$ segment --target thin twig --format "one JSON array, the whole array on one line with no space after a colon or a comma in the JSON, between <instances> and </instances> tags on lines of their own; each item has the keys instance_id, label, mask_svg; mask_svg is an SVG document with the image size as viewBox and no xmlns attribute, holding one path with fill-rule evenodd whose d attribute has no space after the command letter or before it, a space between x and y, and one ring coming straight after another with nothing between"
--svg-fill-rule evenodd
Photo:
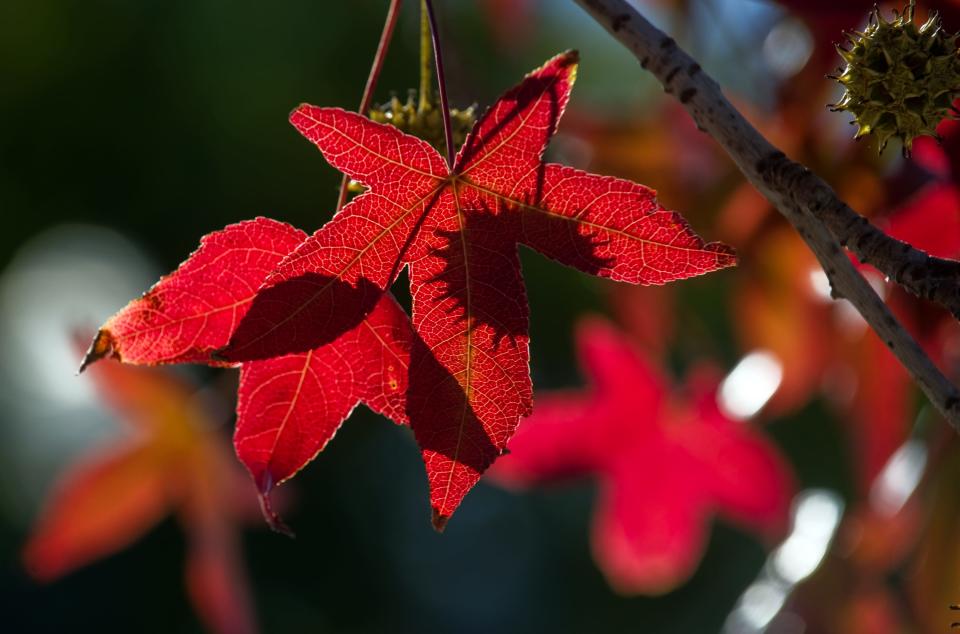
<instances>
[{"instance_id":1,"label":"thin twig","mask_svg":"<svg viewBox=\"0 0 960 634\"><path fill-rule=\"evenodd\" d=\"M372 105L373 95L392 37L399 16L402 0L391 0L381 35L359 106L358 111L361 115L366 115ZM350 177L344 175L342 179L336 208L338 211L345 205Z\"/></svg>"},{"instance_id":2,"label":"thin twig","mask_svg":"<svg viewBox=\"0 0 960 634\"><path fill-rule=\"evenodd\" d=\"M420 78L418 112L422 114L432 105L432 75L430 66L432 54L430 22L425 0L421 0L420 5Z\"/></svg>"},{"instance_id":3,"label":"thin twig","mask_svg":"<svg viewBox=\"0 0 960 634\"><path fill-rule=\"evenodd\" d=\"M446 145L448 166L451 170L453 166L454 153L451 122L446 89L445 78L438 28L435 14L431 0L424 0L424 6L426 7L429 20L436 68L438 79L438 85Z\"/></svg>"},{"instance_id":4,"label":"thin twig","mask_svg":"<svg viewBox=\"0 0 960 634\"><path fill-rule=\"evenodd\" d=\"M845 205L825 182L805 167L792 161L765 139L724 97L718 84L671 38L653 26L625 0L576 0L580 5L636 56L642 66L658 78L666 92L676 95L700 128L720 144L751 183L788 219L815 254L829 279L835 296L848 299L896 356L925 394L956 430L960 432L960 392L938 369L860 274L843 251L838 240L848 246L862 261L889 266L889 262L876 255L878 250L899 249L898 262L908 265L912 262L911 247L886 236ZM926 282L913 279L913 289L925 288ZM894 274L890 278L899 280L903 276ZM877 257L863 257L869 253Z\"/></svg>"}]
</instances>

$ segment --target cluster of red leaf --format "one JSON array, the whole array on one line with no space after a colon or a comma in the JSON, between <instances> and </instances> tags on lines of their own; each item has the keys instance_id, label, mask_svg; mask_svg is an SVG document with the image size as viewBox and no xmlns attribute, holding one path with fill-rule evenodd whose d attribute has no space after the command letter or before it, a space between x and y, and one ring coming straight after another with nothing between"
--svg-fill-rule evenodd
<instances>
[{"instance_id":1,"label":"cluster of red leaf","mask_svg":"<svg viewBox=\"0 0 960 634\"><path fill-rule=\"evenodd\" d=\"M95 449L63 473L24 550L26 569L38 580L51 581L128 546L171 513L177 515L187 536L186 587L197 611L211 631L239 634L256 631L236 526L238 520L256 515L254 497L248 494L241 471L235 466L212 421L197 397L195 388L162 370L103 364L90 371L101 399L115 410L119 419L130 426L126 438Z\"/></svg>"},{"instance_id":2,"label":"cluster of red leaf","mask_svg":"<svg viewBox=\"0 0 960 634\"><path fill-rule=\"evenodd\" d=\"M269 508L269 492L317 455L358 401L412 428L425 459L435 526L441 529L462 499L505 448L520 419L532 411L526 300L516 248L524 244L558 261L591 274L636 284L661 284L731 266L736 258L727 246L702 241L678 214L660 207L652 190L634 183L543 162L541 157L567 104L577 67L577 53L568 52L553 58L496 101L474 127L451 167L424 141L344 110L303 105L292 113L290 122L318 147L332 165L368 188L309 238L285 224L261 218L207 236L186 263L103 325L89 359L110 355L132 363L194 362L242 366L235 443L238 455L253 475L273 525L282 527ZM387 292L403 268L409 269L413 324Z\"/></svg>"}]
</instances>

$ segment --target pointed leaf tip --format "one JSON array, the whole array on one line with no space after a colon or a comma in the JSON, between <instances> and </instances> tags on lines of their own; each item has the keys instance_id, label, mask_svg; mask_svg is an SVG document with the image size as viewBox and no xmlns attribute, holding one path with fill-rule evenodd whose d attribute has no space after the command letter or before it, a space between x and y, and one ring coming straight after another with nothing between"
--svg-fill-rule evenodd
<instances>
[{"instance_id":1,"label":"pointed leaf tip","mask_svg":"<svg viewBox=\"0 0 960 634\"><path fill-rule=\"evenodd\" d=\"M432 511L432 515L431 522L434 529L437 533L443 533L451 515L442 515L435 507Z\"/></svg>"},{"instance_id":2,"label":"pointed leaf tip","mask_svg":"<svg viewBox=\"0 0 960 634\"><path fill-rule=\"evenodd\" d=\"M109 330L101 329L94 338L85 354L76 375L83 373L86 368L93 363L108 356L114 356L119 359L119 353L116 353L114 339Z\"/></svg>"}]
</instances>

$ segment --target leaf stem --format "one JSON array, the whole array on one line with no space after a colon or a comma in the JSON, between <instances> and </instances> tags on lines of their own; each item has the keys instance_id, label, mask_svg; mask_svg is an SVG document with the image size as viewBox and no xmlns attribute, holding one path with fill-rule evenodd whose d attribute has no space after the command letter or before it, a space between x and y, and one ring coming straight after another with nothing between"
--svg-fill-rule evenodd
<instances>
[{"instance_id":1,"label":"leaf stem","mask_svg":"<svg viewBox=\"0 0 960 634\"><path fill-rule=\"evenodd\" d=\"M431 56L432 51L430 22L425 0L421 0L420 5L420 78L418 112L423 113L432 106L432 89Z\"/></svg>"},{"instance_id":2,"label":"leaf stem","mask_svg":"<svg viewBox=\"0 0 960 634\"><path fill-rule=\"evenodd\" d=\"M436 17L431 0L423 0L423 6L426 8L430 26L435 63L437 72L439 93L443 120L448 167L452 170L453 166L454 153L452 135L452 129L445 82L445 76Z\"/></svg>"},{"instance_id":3,"label":"leaf stem","mask_svg":"<svg viewBox=\"0 0 960 634\"><path fill-rule=\"evenodd\" d=\"M393 35L403 0L391 0L381 35L362 96L358 110L359 114L365 115L371 106L375 89ZM342 179L336 208L337 212L345 205L349 181L349 177L345 175Z\"/></svg>"}]
</instances>

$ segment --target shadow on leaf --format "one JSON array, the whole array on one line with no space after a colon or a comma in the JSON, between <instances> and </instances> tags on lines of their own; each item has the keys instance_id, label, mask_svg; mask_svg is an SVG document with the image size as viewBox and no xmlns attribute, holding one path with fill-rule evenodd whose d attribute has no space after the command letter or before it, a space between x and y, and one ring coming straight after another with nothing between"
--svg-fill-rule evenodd
<instances>
[{"instance_id":1,"label":"shadow on leaf","mask_svg":"<svg viewBox=\"0 0 960 634\"><path fill-rule=\"evenodd\" d=\"M332 277L313 273L283 281L259 292L231 338L228 346L218 352L217 357L231 362L265 359L295 353L303 353L333 341L341 335L356 326L371 312L384 291L368 280L361 278L355 286Z\"/></svg>"},{"instance_id":2,"label":"shadow on leaf","mask_svg":"<svg viewBox=\"0 0 960 634\"><path fill-rule=\"evenodd\" d=\"M443 268L430 277L426 282L440 286L440 300L448 302L447 313L455 316L458 322L466 322L471 332L484 325L493 332L494 346L499 346L505 338L511 341L528 333L528 307L518 256L518 236L522 235L524 213L538 213L508 204L496 213L489 207L463 211L463 229L454 231L436 229L435 241L443 244L432 249L429 254L443 263ZM608 242L595 236L580 234L575 222L558 218L554 238L559 251L577 254L578 269L591 273L608 270L614 261L597 253Z\"/></svg>"},{"instance_id":3,"label":"shadow on leaf","mask_svg":"<svg viewBox=\"0 0 960 634\"><path fill-rule=\"evenodd\" d=\"M461 485L464 476L455 474L453 470L466 469L475 473L477 479L501 452L490 439L460 382L440 363L424 341L415 333L412 346L407 403L407 411L411 426L425 459L433 504L433 522L436 530L442 530L451 512L442 498L438 503L435 495L447 496L455 493L443 493L444 487L453 488ZM458 500L470 488L471 484L459 493Z\"/></svg>"}]
</instances>

